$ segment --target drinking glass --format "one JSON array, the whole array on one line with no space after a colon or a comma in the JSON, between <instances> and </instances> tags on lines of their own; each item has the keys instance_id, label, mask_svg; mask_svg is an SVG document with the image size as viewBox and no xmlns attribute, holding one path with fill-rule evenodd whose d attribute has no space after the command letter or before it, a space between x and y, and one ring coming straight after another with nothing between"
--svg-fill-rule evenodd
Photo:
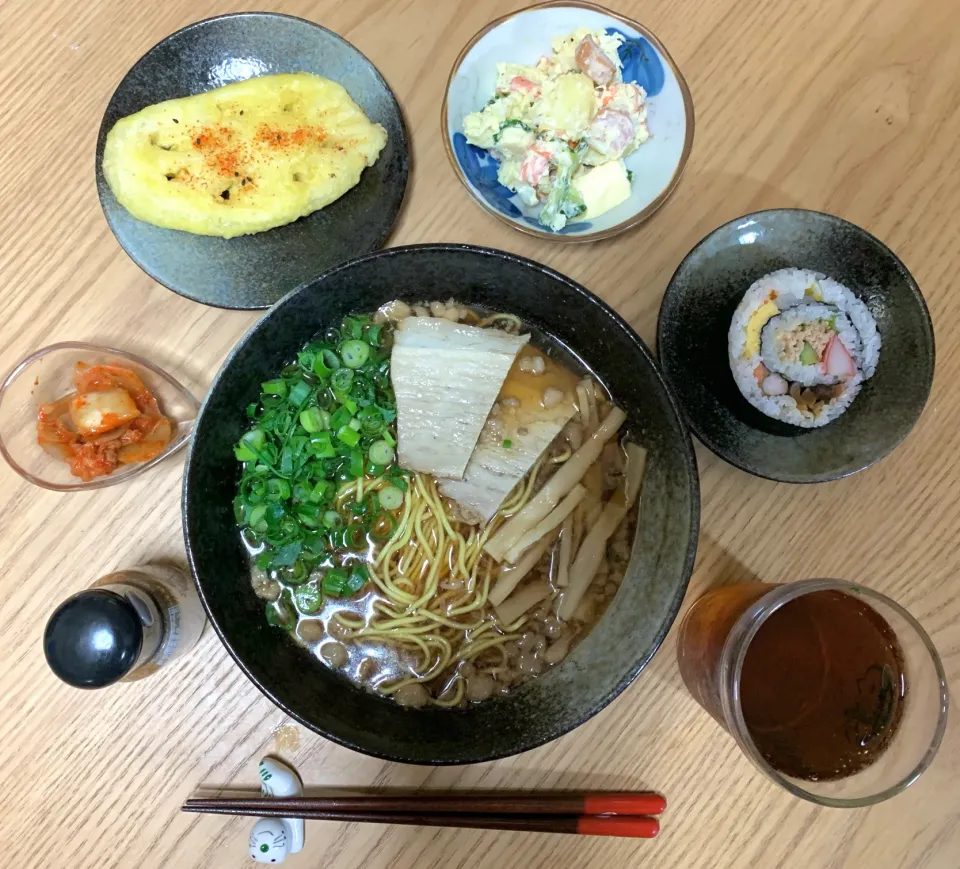
<instances>
[{"instance_id":1,"label":"drinking glass","mask_svg":"<svg viewBox=\"0 0 960 869\"><path fill-rule=\"evenodd\" d=\"M794 795L828 807L862 807L883 801L903 791L928 768L940 745L947 724L948 690L941 659L924 629L904 608L883 594L850 582L830 579L814 579L783 585L754 582L737 583L712 590L693 604L679 627L678 660L683 681L697 702L731 734L745 754L768 777ZM810 780L791 777L778 771L762 756L748 730L741 704L741 676L747 652L762 625L782 606L807 594L825 591L841 592L855 597L878 613L895 633L901 647L906 688L901 719L888 744L871 764L847 777L833 780Z\"/></svg>"}]
</instances>

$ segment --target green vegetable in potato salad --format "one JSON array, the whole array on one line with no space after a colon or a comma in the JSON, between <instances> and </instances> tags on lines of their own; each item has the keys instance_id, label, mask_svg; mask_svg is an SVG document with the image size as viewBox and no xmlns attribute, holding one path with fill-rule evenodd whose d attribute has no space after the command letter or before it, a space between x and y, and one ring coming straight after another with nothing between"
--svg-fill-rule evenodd
<instances>
[{"instance_id":1,"label":"green vegetable in potato salad","mask_svg":"<svg viewBox=\"0 0 960 869\"><path fill-rule=\"evenodd\" d=\"M505 129L518 128L528 132L532 133L533 129L526 123L518 119L509 119L500 124L498 132L493 135L493 139L494 143L498 143Z\"/></svg>"},{"instance_id":2,"label":"green vegetable in potato salad","mask_svg":"<svg viewBox=\"0 0 960 869\"><path fill-rule=\"evenodd\" d=\"M552 229L560 229L565 223L586 211L586 206L579 192L572 185L572 177L581 164L583 152L587 149L585 143L581 143L577 148L566 148L567 153L561 152L561 158L555 161L557 169L552 188L538 218L539 224ZM567 220L560 220L561 215Z\"/></svg>"}]
</instances>

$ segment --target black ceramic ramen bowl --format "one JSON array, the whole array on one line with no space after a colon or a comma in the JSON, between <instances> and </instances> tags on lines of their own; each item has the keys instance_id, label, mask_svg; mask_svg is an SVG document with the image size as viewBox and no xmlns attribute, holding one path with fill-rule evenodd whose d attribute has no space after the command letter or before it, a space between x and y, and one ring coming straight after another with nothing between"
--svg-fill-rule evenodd
<instances>
[{"instance_id":1,"label":"black ceramic ramen bowl","mask_svg":"<svg viewBox=\"0 0 960 869\"><path fill-rule=\"evenodd\" d=\"M930 316L918 286L902 262L889 248L862 228L832 215L800 209L779 209L754 213L735 219L711 232L687 255L671 279L661 305L658 326L658 352L665 379L672 388L695 435L722 459L749 473L779 481L795 483L825 482L847 476L878 462L904 440L920 416L932 386L935 363L934 334ZM882 344L877 369L843 415L819 429L803 429L769 418L749 404L738 389L730 369L727 350L728 332L734 312L749 286L764 275L787 266L821 272L845 285L864 302L876 321Z\"/></svg>"},{"instance_id":2,"label":"black ceramic ramen bowl","mask_svg":"<svg viewBox=\"0 0 960 869\"><path fill-rule=\"evenodd\" d=\"M196 22L167 37L139 59L115 90L101 122L96 151L96 180L104 216L122 247L147 274L168 288L195 301L226 308L267 308L290 291L339 263L383 246L398 216L408 180L408 148L403 119L395 96L372 62L342 37L312 22L280 14L255 12L231 14ZM364 170L359 184L327 207L287 225L253 235L222 239L158 227L135 218L117 202L101 172L106 135L118 120L160 101L198 94L237 81L268 74L310 72L340 83L371 120L384 125L389 138L375 165Z\"/></svg>"},{"instance_id":3,"label":"black ceramic ramen bowl","mask_svg":"<svg viewBox=\"0 0 960 869\"><path fill-rule=\"evenodd\" d=\"M188 558L207 613L222 641L248 677L290 716L321 735L359 751L386 759L423 764L471 763L507 756L538 746L575 728L609 703L635 679L659 647L678 611L694 563L699 517L698 479L691 440L648 348L617 314L579 285L542 265L504 252L462 245L424 245L390 249L346 263L286 297L242 338L217 375L196 423L184 480L183 517ZM347 314L372 311L396 297L420 301L452 296L464 303L513 312L585 361L628 414L627 428L649 451L637 536L627 577L599 624L562 663L510 693L461 710L408 709L355 687L265 621L263 604L251 590L247 562L231 509L239 471L232 449L248 425L244 408L259 397L259 383L274 376L310 337Z\"/></svg>"}]
</instances>

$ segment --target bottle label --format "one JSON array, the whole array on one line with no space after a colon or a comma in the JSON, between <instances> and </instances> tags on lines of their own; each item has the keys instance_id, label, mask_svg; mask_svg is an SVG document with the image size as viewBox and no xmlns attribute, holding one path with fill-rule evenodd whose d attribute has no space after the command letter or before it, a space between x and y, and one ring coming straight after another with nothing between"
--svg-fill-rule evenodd
<instances>
[{"instance_id":1,"label":"bottle label","mask_svg":"<svg viewBox=\"0 0 960 869\"><path fill-rule=\"evenodd\" d=\"M162 606L166 630L166 634L154 660L155 665L159 667L165 665L180 651L179 647L181 634L181 608L177 601L167 590L157 583L151 589L155 597L158 606Z\"/></svg>"}]
</instances>

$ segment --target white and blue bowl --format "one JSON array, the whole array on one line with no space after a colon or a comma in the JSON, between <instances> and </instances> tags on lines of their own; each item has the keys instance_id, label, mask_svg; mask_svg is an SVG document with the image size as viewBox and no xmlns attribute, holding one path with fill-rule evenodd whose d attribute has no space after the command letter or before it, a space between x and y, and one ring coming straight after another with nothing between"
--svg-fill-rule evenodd
<instances>
[{"instance_id":1,"label":"white and blue bowl","mask_svg":"<svg viewBox=\"0 0 960 869\"><path fill-rule=\"evenodd\" d=\"M581 242L611 237L635 226L648 218L664 203L678 183L693 144L694 117L692 97L680 71L660 41L641 24L591 3L556 0L513 12L488 24L468 42L453 65L443 103L441 123L446 149L457 174L477 203L496 217L523 232L551 240ZM497 63L506 62L533 64L541 55L551 53L551 39L571 32L580 27L599 28L625 37L619 51L625 81L635 81L647 91L650 139L624 160L633 174L632 196L614 209L592 220L572 222L559 232L548 231L538 223L539 206L529 207L497 180L498 162L485 150L468 144L462 130L465 116L482 108L495 92Z\"/></svg>"}]
</instances>

